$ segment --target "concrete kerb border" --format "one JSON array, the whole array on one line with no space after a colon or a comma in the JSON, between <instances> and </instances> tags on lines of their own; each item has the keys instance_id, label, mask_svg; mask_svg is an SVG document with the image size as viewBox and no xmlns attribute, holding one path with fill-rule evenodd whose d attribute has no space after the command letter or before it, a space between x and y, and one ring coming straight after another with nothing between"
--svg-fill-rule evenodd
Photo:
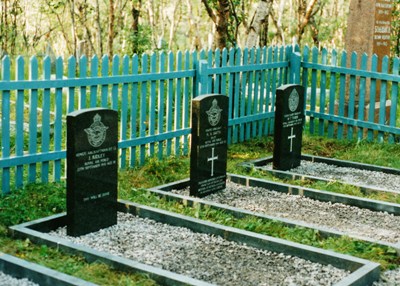
<instances>
[{"instance_id":1,"label":"concrete kerb border","mask_svg":"<svg viewBox=\"0 0 400 286\"><path fill-rule=\"evenodd\" d=\"M254 247L296 256L315 262L323 264L330 264L339 268L348 270L352 273L336 284L337 286L352 285L370 285L379 278L380 271L379 264L362 259L295 243L280 239L217 224L146 206L141 205L127 201L119 201L118 206L118 211L128 212L141 217L150 219L176 226L186 227L196 232L213 234L223 237L228 240L244 243ZM36 243L40 243L59 248L69 252L80 253L86 257L90 261L98 260L113 266L115 268L127 271L136 271L148 273L151 278L157 278L156 281L164 285L211 285L211 284L140 263L127 259L115 256L71 243L63 239L58 239L38 230L42 229L45 231L56 226L61 226L65 222L66 214L61 214L36 221L11 227L12 232L17 236L22 237L27 237Z\"/></svg>"},{"instance_id":2,"label":"concrete kerb border","mask_svg":"<svg viewBox=\"0 0 400 286\"><path fill-rule=\"evenodd\" d=\"M0 271L15 278L19 279L26 278L31 281L42 286L55 286L53 285L62 286L93 286L98 285L63 273L62 273L40 265L23 260L14 256L10 255L0 252Z\"/></svg>"},{"instance_id":3,"label":"concrete kerb border","mask_svg":"<svg viewBox=\"0 0 400 286\"><path fill-rule=\"evenodd\" d=\"M351 238L395 249L398 255L400 256L400 243L392 243L376 240L362 236L352 235L328 228L323 227L319 227L299 221L276 217L260 213L233 207L225 204L221 204L194 197L180 195L169 192L174 189L181 189L186 188L189 184L189 179L185 179L179 181L154 187L148 190L159 196L167 199L181 202L186 205L192 206L197 204L203 207L209 207L215 209L222 210L238 218L242 218L246 216L252 216L264 219L278 221L290 227L299 227L318 230L323 237L334 237L347 236ZM276 186L280 192L290 193L296 195L302 195L310 198L309 193L310 190L312 195L311 197L318 200L317 196L320 191L324 195L328 192L302 188L298 188L301 190L296 190L296 186L285 184L281 184L268 181L235 174L228 174L227 176L230 181L247 186L255 186L272 189ZM357 197L341 195L339 197L341 201L350 197L352 203ZM381 203L380 201L366 200L366 202L370 204ZM383 206L373 207L376 209L384 208L385 204ZM400 210L395 214L400 215ZM393 204L389 204L390 209ZM325 197L323 201L327 201Z\"/></svg>"},{"instance_id":4,"label":"concrete kerb border","mask_svg":"<svg viewBox=\"0 0 400 286\"><path fill-rule=\"evenodd\" d=\"M62 213L44 218L10 227L11 234L15 237L20 238L27 238L37 244L43 244L74 255L82 255L88 263L97 262L101 262L113 268L130 273L140 273L145 274L162 285L185 285L208 286L212 284L168 271L144 264L139 262L92 249L78 244L73 243L65 239L52 236L46 233L47 232L66 225L66 213Z\"/></svg>"},{"instance_id":5,"label":"concrete kerb border","mask_svg":"<svg viewBox=\"0 0 400 286\"><path fill-rule=\"evenodd\" d=\"M321 163L325 163L330 165L334 165L340 167L346 167L380 172L389 174L398 175L400 176L400 169L391 168L349 161L329 158L319 156L305 155L301 155L301 159L307 161ZM400 193L395 191L383 188L375 187L371 187L367 185L353 183L341 182L342 181L328 179L315 176L305 175L289 171L272 170L267 170L263 169L262 171L270 173L277 177L290 179L295 180L309 180L313 181L334 182L340 182L344 184L351 185L360 188L361 191L366 193L371 192L385 192L397 194L400 194ZM252 160L238 164L243 167L249 170L250 169L261 167L273 162L273 156Z\"/></svg>"}]
</instances>

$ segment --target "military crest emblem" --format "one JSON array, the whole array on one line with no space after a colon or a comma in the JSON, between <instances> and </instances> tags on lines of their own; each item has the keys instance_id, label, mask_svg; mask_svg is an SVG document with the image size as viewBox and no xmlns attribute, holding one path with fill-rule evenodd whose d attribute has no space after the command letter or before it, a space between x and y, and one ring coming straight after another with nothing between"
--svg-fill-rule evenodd
<instances>
[{"instance_id":1,"label":"military crest emblem","mask_svg":"<svg viewBox=\"0 0 400 286\"><path fill-rule=\"evenodd\" d=\"M290 111L293 112L298 108L299 102L299 95L295 88L293 90L290 95L288 99L288 106Z\"/></svg>"},{"instance_id":2,"label":"military crest emblem","mask_svg":"<svg viewBox=\"0 0 400 286\"><path fill-rule=\"evenodd\" d=\"M221 118L221 115L222 109L219 108L218 103L216 99L215 98L212 102L212 105L208 111L206 111L206 112L208 116L208 120L211 126L216 126L219 122Z\"/></svg>"},{"instance_id":3,"label":"military crest emblem","mask_svg":"<svg viewBox=\"0 0 400 286\"><path fill-rule=\"evenodd\" d=\"M94 147L98 147L102 145L106 138L106 131L109 127L105 126L101 121L101 116L97 113L93 118L93 122L90 126L89 128L84 129L84 130L87 134L89 144Z\"/></svg>"}]
</instances>

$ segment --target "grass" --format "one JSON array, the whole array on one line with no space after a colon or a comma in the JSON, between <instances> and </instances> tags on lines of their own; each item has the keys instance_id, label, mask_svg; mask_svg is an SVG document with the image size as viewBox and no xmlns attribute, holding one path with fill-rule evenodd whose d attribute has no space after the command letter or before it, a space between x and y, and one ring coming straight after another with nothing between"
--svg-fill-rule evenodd
<instances>
[{"instance_id":1,"label":"grass","mask_svg":"<svg viewBox=\"0 0 400 286\"><path fill-rule=\"evenodd\" d=\"M320 235L318 231L300 228L290 228L276 221L266 220L250 217L238 219L226 213L208 208L189 207L176 202L170 202L153 195L143 189L189 177L189 157L171 157L161 161L153 158L147 160L144 166L121 171L119 175L119 197L155 207L172 211L222 224L277 237L309 245L352 255L381 263L383 269L390 269L400 266L400 261L393 249L344 237L326 238ZM31 184L6 196L0 197L0 251L10 254L101 285L156 285L156 283L144 275L129 274L117 271L101 263L87 263L83 257L64 253L58 250L41 245L32 244L29 240L20 240L10 237L7 230L8 226L62 212L66 210L65 182L46 184ZM303 140L303 153L392 167L400 169L400 144L381 144L365 142L340 141L306 135ZM230 145L228 153L228 172L253 176L282 181L264 172L252 170L248 174L243 167L237 167L238 163L271 155L273 146L272 138L261 138L238 144ZM299 181L294 183L321 189L365 197L370 195L353 188L339 184L333 184L306 182ZM389 197L385 200L399 203L398 198Z\"/></svg>"}]
</instances>

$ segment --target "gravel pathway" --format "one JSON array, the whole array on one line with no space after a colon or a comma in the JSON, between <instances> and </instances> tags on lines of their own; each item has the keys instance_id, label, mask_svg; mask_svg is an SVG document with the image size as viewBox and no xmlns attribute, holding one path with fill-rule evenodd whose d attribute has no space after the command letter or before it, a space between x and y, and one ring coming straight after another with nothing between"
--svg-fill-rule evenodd
<instances>
[{"instance_id":1,"label":"gravel pathway","mask_svg":"<svg viewBox=\"0 0 400 286\"><path fill-rule=\"evenodd\" d=\"M325 178L325 179L338 180L345 182L349 184L354 184L368 186L371 188L382 188L400 193L400 176L392 174L388 174L380 172L358 169L359 168L340 167L323 163L313 162L305 160L302 160L300 166L290 170L290 172L307 175ZM256 168L271 170L273 164L269 164L262 167L258 167Z\"/></svg>"},{"instance_id":2,"label":"gravel pathway","mask_svg":"<svg viewBox=\"0 0 400 286\"><path fill-rule=\"evenodd\" d=\"M0 271L0 285L3 286L40 286L37 284L32 282L25 278L21 279L17 279Z\"/></svg>"},{"instance_id":3,"label":"gravel pathway","mask_svg":"<svg viewBox=\"0 0 400 286\"><path fill-rule=\"evenodd\" d=\"M66 236L66 228L60 228L50 234L65 237L76 243L151 265L202 280L220 285L331 285L348 275L348 272L329 265L314 263L295 257L258 249L226 240L220 237L197 233L185 228L172 226L156 222L152 220L139 218L132 215L119 213L117 225L89 234L75 238Z\"/></svg>"}]
</instances>

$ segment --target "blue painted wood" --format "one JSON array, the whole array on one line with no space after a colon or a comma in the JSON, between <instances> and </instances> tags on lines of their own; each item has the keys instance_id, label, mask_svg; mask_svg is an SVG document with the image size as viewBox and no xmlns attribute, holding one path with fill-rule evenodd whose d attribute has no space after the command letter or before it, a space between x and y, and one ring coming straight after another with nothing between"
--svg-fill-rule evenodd
<instances>
[{"instance_id":1,"label":"blue painted wood","mask_svg":"<svg viewBox=\"0 0 400 286\"><path fill-rule=\"evenodd\" d=\"M190 79L187 77L184 78L183 99L183 124L182 129L186 129L190 127L190 104L189 104L191 100L190 96L191 84ZM189 141L188 136L183 136L183 155L188 155L189 153ZM190 68L190 55L189 50L185 52L184 70L189 70Z\"/></svg>"},{"instance_id":2,"label":"blue painted wood","mask_svg":"<svg viewBox=\"0 0 400 286\"><path fill-rule=\"evenodd\" d=\"M181 128L182 120L181 115L182 117L181 107L182 109L182 80L177 78L176 83L175 93L174 112L175 112L174 117L174 129L175 131L180 129ZM176 55L176 65L175 70L181 70L182 64L182 53L179 51ZM181 138L177 137L174 140L174 148L175 146L174 152L175 156L180 154L180 139Z\"/></svg>"},{"instance_id":3,"label":"blue painted wood","mask_svg":"<svg viewBox=\"0 0 400 286\"><path fill-rule=\"evenodd\" d=\"M69 86L68 92L67 107L67 113L73 112L75 109L75 87L73 86ZM68 60L68 78L70 79L75 78L76 66L76 61L75 57L71 56ZM30 79L33 80L33 78Z\"/></svg>"},{"instance_id":4,"label":"blue painted wood","mask_svg":"<svg viewBox=\"0 0 400 286\"><path fill-rule=\"evenodd\" d=\"M138 128L137 124L138 118L138 83L133 81L132 86L130 108L131 112L130 113L130 139L133 139L137 137L137 132ZM132 75L134 75L138 74L139 70L139 60L137 55L132 56L132 64L131 71ZM135 165L136 161L136 150L137 150L136 146L132 145L131 144L130 153L130 166L132 167Z\"/></svg>"},{"instance_id":5,"label":"blue painted wood","mask_svg":"<svg viewBox=\"0 0 400 286\"><path fill-rule=\"evenodd\" d=\"M165 129L164 127L165 121L165 89L166 81L164 80L160 80L159 84L158 95L158 127L157 129L159 134L163 133ZM166 69L166 57L165 52L161 52L159 59L159 71L160 73L164 73ZM160 161L163 157L164 151L164 143L163 141L159 141L158 146L158 158Z\"/></svg>"},{"instance_id":6,"label":"blue painted wood","mask_svg":"<svg viewBox=\"0 0 400 286\"><path fill-rule=\"evenodd\" d=\"M386 109L387 89L387 81L383 80L379 83L381 84L380 88L379 115L378 123L381 124L385 124L386 118ZM382 67L381 72L386 74L387 72L388 74L389 66L389 58L390 57L386 56L382 58ZM384 134L382 131L378 131L378 142L383 142L384 138Z\"/></svg>"},{"instance_id":7,"label":"blue painted wood","mask_svg":"<svg viewBox=\"0 0 400 286\"><path fill-rule=\"evenodd\" d=\"M49 152L50 138L50 89L44 89L43 93L42 104L41 138L42 142L41 147L41 153L45 153ZM46 56L44 60L43 66L44 80L50 80L51 72L51 61L50 57ZM45 183L49 181L48 177L49 177L49 161L43 161L41 168L41 181Z\"/></svg>"},{"instance_id":8,"label":"blue painted wood","mask_svg":"<svg viewBox=\"0 0 400 286\"><path fill-rule=\"evenodd\" d=\"M260 73L260 91L258 109L258 114L261 114L265 112L265 103L267 94L266 93L266 86L265 81L266 75L266 71L264 71ZM267 123L266 121L262 120L258 122L258 137L260 137L264 135L263 131L264 127ZM261 59L260 64L265 64L267 59L267 51L266 47L263 47L261 53Z\"/></svg>"},{"instance_id":9,"label":"blue painted wood","mask_svg":"<svg viewBox=\"0 0 400 286\"><path fill-rule=\"evenodd\" d=\"M111 109L116 110L118 110L118 97L119 99L118 93L119 95L118 88L119 84L118 83L114 83L112 86L111 93ZM112 72L113 76L119 76L120 61L120 57L118 55L114 55L113 57L112 68Z\"/></svg>"},{"instance_id":10,"label":"blue painted wood","mask_svg":"<svg viewBox=\"0 0 400 286\"><path fill-rule=\"evenodd\" d=\"M330 115L334 115L335 109L336 96L337 84L337 79L336 81L337 74L335 71L331 71L330 74L329 103L329 109L328 114ZM335 49L333 49L331 55L331 59L330 63L332 67L337 65L337 53ZM333 138L334 134L334 125L332 121L328 121L328 136L329 138Z\"/></svg>"},{"instance_id":11,"label":"blue painted wood","mask_svg":"<svg viewBox=\"0 0 400 286\"><path fill-rule=\"evenodd\" d=\"M219 74L215 74L214 77L210 76L210 79L214 78L214 80L209 83L209 86L213 88L212 92L216 94L219 94L221 89L221 83L222 85L221 79L221 75ZM214 58L214 65L217 67L215 68L220 68L222 64L221 56L221 52L219 48L218 47L215 51ZM209 64L209 66L213 66L212 61L211 64ZM211 59L212 60L212 56Z\"/></svg>"},{"instance_id":12,"label":"blue painted wood","mask_svg":"<svg viewBox=\"0 0 400 286\"><path fill-rule=\"evenodd\" d=\"M340 73L340 81L339 94L339 98L338 115L342 117L344 116L345 104L346 81L346 74L342 73ZM342 67L346 67L347 61L347 54L344 50L341 54L341 59L340 66ZM343 136L343 124L339 122L338 127L337 138L342 140Z\"/></svg>"},{"instance_id":13,"label":"blue painted wood","mask_svg":"<svg viewBox=\"0 0 400 286\"><path fill-rule=\"evenodd\" d=\"M98 76L98 67L99 63L98 58L96 55L94 55L91 60L91 69L90 67L91 75L90 73L91 78L99 77ZM90 88L90 107L96 107L97 105L97 94L98 86L96 85L91 85Z\"/></svg>"},{"instance_id":14,"label":"blue painted wood","mask_svg":"<svg viewBox=\"0 0 400 286\"><path fill-rule=\"evenodd\" d=\"M0 80L0 90L11 99L1 98L2 102L9 100L2 108L9 109L15 95L15 139L2 140L1 144L9 144L9 157L3 158L4 150L1 154L2 178L8 174L8 182L15 177L17 187L23 184L23 172L26 164L31 165L28 169L28 181L37 181L36 164L41 166L41 181L48 181L49 167L54 161L54 180L61 179L61 163L64 158L62 131L62 120L63 110L67 112L87 106L101 105L116 108L121 112L120 138L121 158L120 166L125 168L128 152L130 166L136 165L136 147L140 147L140 163L155 152L153 146L158 145L158 156L161 160L164 154L187 154L188 150L190 99L197 94L211 92L226 93L229 97L229 143L272 133L276 87L280 85L292 81L294 65L291 61L295 58L293 46L257 49L244 51L238 49L194 52L182 54L169 54L167 63L164 55L152 55L149 68L143 66L139 74L139 60L136 54L132 59L132 67L129 71L129 58L124 57L120 72L119 57L113 57L112 71L110 76L108 69L109 62L108 57L103 57L100 71L95 56L90 62L90 76L86 75L87 62L79 60L79 77L76 77L76 63L73 57L69 58L66 73L69 78L63 78L63 63L60 57L56 62L56 79L49 79L49 61L44 59L44 77L39 80L37 58L31 63L29 79L23 80L24 66L22 58L16 60L15 80ZM387 134L391 143L400 132L396 124L396 106L398 102L398 83L400 79L398 72L398 59L393 59L393 73L379 73L375 66L368 70L363 65L360 69L343 65L343 55L338 65L336 51L332 51L330 65L326 49L313 55L312 61L308 61L309 48L305 46L301 64L302 84L307 88L311 77L311 94L316 96L305 101L311 106L311 99L315 101L315 111L307 110L306 115L318 121L318 134L325 134L324 123L328 120L328 136L334 136L336 129L340 138L340 126L357 127L357 138L362 139L364 127L368 130L369 140L373 140L373 134L378 133L378 141L385 139ZM389 122L373 122L373 115L365 122L363 112L363 97L367 80L371 80L373 106L376 101L382 106L388 94L393 104L389 115L381 110L380 119L390 116ZM359 112L352 117L341 114L341 100L346 94L346 78L360 78L360 84L354 88L360 91ZM29 117L28 150L23 149L24 104L29 105ZM382 81L380 97L374 99L377 81ZM24 102L24 93L29 94L29 103ZM339 112L335 116L335 102L339 104ZM63 88L67 88L66 100L63 100ZM198 58L207 61L196 66ZM41 134L38 140L38 124ZM54 139L49 133L54 130ZM312 80L315 73L318 80ZM97 98L99 88L101 97ZM90 97L85 94L89 89ZM52 89L56 93L51 97ZM203 84L197 86L196 81Z\"/></svg>"},{"instance_id":15,"label":"blue painted wood","mask_svg":"<svg viewBox=\"0 0 400 286\"><path fill-rule=\"evenodd\" d=\"M174 88L172 79L169 79L168 82L167 90L166 119L166 128L167 132L171 132L172 130L173 114L173 88ZM168 54L168 71L171 72L174 70L174 56L172 52L171 52L169 53ZM168 138L166 148L166 155L169 156L171 155L172 147L172 140Z\"/></svg>"},{"instance_id":16,"label":"blue painted wood","mask_svg":"<svg viewBox=\"0 0 400 286\"><path fill-rule=\"evenodd\" d=\"M87 76L87 58L84 54L79 60L79 78L82 79L86 78ZM77 108L82 109L87 108L87 102L86 89L86 85L82 85L81 87L80 85L79 103L79 107Z\"/></svg>"},{"instance_id":17,"label":"blue painted wood","mask_svg":"<svg viewBox=\"0 0 400 286\"><path fill-rule=\"evenodd\" d=\"M350 119L354 119L355 118L355 114L356 88L356 78L354 75L350 75L350 80L348 96L348 108L347 115ZM356 52L351 53L351 60L350 64L353 69L357 67L357 60L358 56ZM353 138L353 127L351 126L347 126L347 139L352 140Z\"/></svg>"},{"instance_id":18,"label":"blue painted wood","mask_svg":"<svg viewBox=\"0 0 400 286\"><path fill-rule=\"evenodd\" d=\"M54 113L55 111L54 120L54 152L60 152L62 147L62 128L63 124L62 120L63 110L63 97L62 88L56 88L55 95L55 102ZM61 177L61 159L56 159L54 162L54 181L60 181ZM59 56L56 60L56 79L62 79L63 75L63 59Z\"/></svg>"},{"instance_id":19,"label":"blue painted wood","mask_svg":"<svg viewBox=\"0 0 400 286\"><path fill-rule=\"evenodd\" d=\"M30 92L29 103L29 138L28 149L29 154L36 154L38 150L37 149L37 128L38 122L37 118L38 102L38 90L33 88ZM31 57L30 62L30 80L38 80L38 61L36 57ZM28 182L36 182L36 163L29 164L28 173Z\"/></svg>"},{"instance_id":20,"label":"blue painted wood","mask_svg":"<svg viewBox=\"0 0 400 286\"><path fill-rule=\"evenodd\" d=\"M245 115L252 115L252 108L254 95L253 90L254 80L254 71L251 71L246 73L246 77L245 78L247 79L244 84L246 85L247 89L247 91L245 95L245 107L246 105ZM247 140L251 138L251 132L252 124L248 124L244 125L245 129L245 138L243 139ZM253 64L254 62L254 47L249 50L248 58L246 60L246 64Z\"/></svg>"},{"instance_id":21,"label":"blue painted wood","mask_svg":"<svg viewBox=\"0 0 400 286\"><path fill-rule=\"evenodd\" d=\"M17 90L16 107L16 133L15 150L16 148L15 155L18 156L22 156L24 152L24 90ZM16 81L24 80L24 73L25 63L23 57L19 56L16 60L17 64L16 69ZM15 187L19 188L23 186L23 164L16 166Z\"/></svg>"},{"instance_id":22,"label":"blue painted wood","mask_svg":"<svg viewBox=\"0 0 400 286\"><path fill-rule=\"evenodd\" d=\"M2 93L1 110L2 114L1 115L1 149L2 159L10 157L10 91L3 91ZM5 167L2 171L2 192L7 194L10 190L10 167ZM2 81L10 81L10 65L11 67L10 58L7 56L2 59Z\"/></svg>"},{"instance_id":23,"label":"blue painted wood","mask_svg":"<svg viewBox=\"0 0 400 286\"><path fill-rule=\"evenodd\" d=\"M252 108L252 114L258 114L259 110L260 90L259 91L260 83L260 71L254 71L254 94ZM252 125L252 133L251 137L257 137L258 125L262 123L260 122L253 122ZM261 61L261 51L262 50L258 49L255 52L255 63L260 65Z\"/></svg>"},{"instance_id":24,"label":"blue painted wood","mask_svg":"<svg viewBox=\"0 0 400 286\"><path fill-rule=\"evenodd\" d=\"M157 108L156 103L157 105L156 96L156 87L157 81L151 81L150 83L149 114L149 135L152 136L155 134L156 124L156 110ZM154 73L153 74L157 72L157 54L153 52L150 58L150 73ZM149 144L149 155L154 157L155 153L155 142L153 142Z\"/></svg>"},{"instance_id":25,"label":"blue painted wood","mask_svg":"<svg viewBox=\"0 0 400 286\"><path fill-rule=\"evenodd\" d=\"M265 112L274 112L274 108L272 105L272 99L274 95L272 93L272 86L271 88L272 82L272 70L268 68L267 72L266 81L266 89L265 108ZM266 120L264 126L264 134L268 135L268 134L273 132L268 131L271 129L268 127L272 126L272 122L271 124L268 120ZM273 59L272 58L272 47L269 47L267 51L267 63L271 63Z\"/></svg>"},{"instance_id":26,"label":"blue painted wood","mask_svg":"<svg viewBox=\"0 0 400 286\"><path fill-rule=\"evenodd\" d=\"M400 115L397 114L397 108L399 100L398 98L399 96L399 82L394 82L392 83L391 102L390 115L389 122L389 126L395 127L396 125L396 116L400 116ZM400 58L396 57L393 61L392 70L392 74L398 75L399 73ZM388 142L390 143L394 143L395 142L394 138L394 134L389 134Z\"/></svg>"},{"instance_id":27,"label":"blue painted wood","mask_svg":"<svg viewBox=\"0 0 400 286\"><path fill-rule=\"evenodd\" d=\"M246 88L248 71L241 73L242 77L241 78L241 91L239 101L240 102L239 107L239 117L245 117L246 115ZM245 138L245 126L246 125L243 124L239 125L239 142L243 142ZM245 66L248 59L248 48L243 49L242 61L242 65L244 65Z\"/></svg>"},{"instance_id":28,"label":"blue painted wood","mask_svg":"<svg viewBox=\"0 0 400 286\"><path fill-rule=\"evenodd\" d=\"M148 90L147 86L147 82L143 82L142 84L141 82L140 95L140 114L139 135L141 137L145 137L146 135L146 131L148 122L146 106L147 106L147 94ZM145 146L144 144L140 146L139 155L139 164L142 165L144 164L146 155L146 144ZM147 73L148 71L148 55L143 53L142 58L142 62L141 66L142 70L142 73Z\"/></svg>"},{"instance_id":29,"label":"blue painted wood","mask_svg":"<svg viewBox=\"0 0 400 286\"><path fill-rule=\"evenodd\" d=\"M327 80L327 76L326 71L322 70L321 69L320 90L320 98L319 111L321 114L325 114L326 104L326 96ZM325 128L324 124L325 124L324 120L321 118L319 118L318 125L318 134L321 136L325 135L324 134ZM326 65L328 60L327 57L328 57L328 53L326 49L324 48L322 49L321 58L321 64Z\"/></svg>"},{"instance_id":30,"label":"blue painted wood","mask_svg":"<svg viewBox=\"0 0 400 286\"><path fill-rule=\"evenodd\" d=\"M231 73L233 84L233 114L232 118L237 118L240 116L239 111L240 89L240 73L238 72L234 72L236 73ZM241 56L242 54L240 49L237 50L231 49L230 56L230 66L240 65L241 63ZM237 143L239 140L239 132L240 126L233 125L232 131L233 135L233 143Z\"/></svg>"},{"instance_id":31,"label":"blue painted wood","mask_svg":"<svg viewBox=\"0 0 400 286\"><path fill-rule=\"evenodd\" d=\"M377 88L376 87L376 80L375 78L371 78L370 91L370 102L368 120L370 122L374 122L375 114L376 93ZM377 71L378 63L378 57L375 55L373 55L371 61L371 69L372 73ZM371 128L368 131L368 140L371 141L374 139L374 132Z\"/></svg>"},{"instance_id":32,"label":"blue painted wood","mask_svg":"<svg viewBox=\"0 0 400 286\"><path fill-rule=\"evenodd\" d=\"M128 108L129 104L128 99L128 83L124 83L122 86L121 107L120 108L121 112L120 129L120 140L123 141L127 139L128 129ZM126 168L127 154L127 152L126 148L122 148L120 152L120 168ZM124 74L128 74L129 72L129 65L130 59L126 54L123 58L122 65L122 73Z\"/></svg>"},{"instance_id":33,"label":"blue painted wood","mask_svg":"<svg viewBox=\"0 0 400 286\"><path fill-rule=\"evenodd\" d=\"M101 87L101 107L108 108L108 84L109 83L105 82L104 83ZM104 55L102 58L101 74L103 79L107 77L108 77L109 69L109 59L107 55Z\"/></svg>"},{"instance_id":34,"label":"blue painted wood","mask_svg":"<svg viewBox=\"0 0 400 286\"><path fill-rule=\"evenodd\" d=\"M364 109L365 111L365 104L366 84L366 80L365 76L360 78L359 93L359 99L358 116L358 120L365 120L365 114ZM361 60L361 64L360 68L363 70L367 70L368 61L368 57L366 53L365 52L362 56ZM358 130L357 140L362 140L363 138L363 128L360 127Z\"/></svg>"},{"instance_id":35,"label":"blue painted wood","mask_svg":"<svg viewBox=\"0 0 400 286\"><path fill-rule=\"evenodd\" d=\"M316 95L317 89L317 70L312 68L311 73L311 86L310 105L310 109L311 113L316 111L317 97L317 93ZM315 46L312 50L312 61L314 62L318 62L319 51ZM315 122L313 117L310 117L309 126L310 133L313 134L315 133Z\"/></svg>"}]
</instances>

